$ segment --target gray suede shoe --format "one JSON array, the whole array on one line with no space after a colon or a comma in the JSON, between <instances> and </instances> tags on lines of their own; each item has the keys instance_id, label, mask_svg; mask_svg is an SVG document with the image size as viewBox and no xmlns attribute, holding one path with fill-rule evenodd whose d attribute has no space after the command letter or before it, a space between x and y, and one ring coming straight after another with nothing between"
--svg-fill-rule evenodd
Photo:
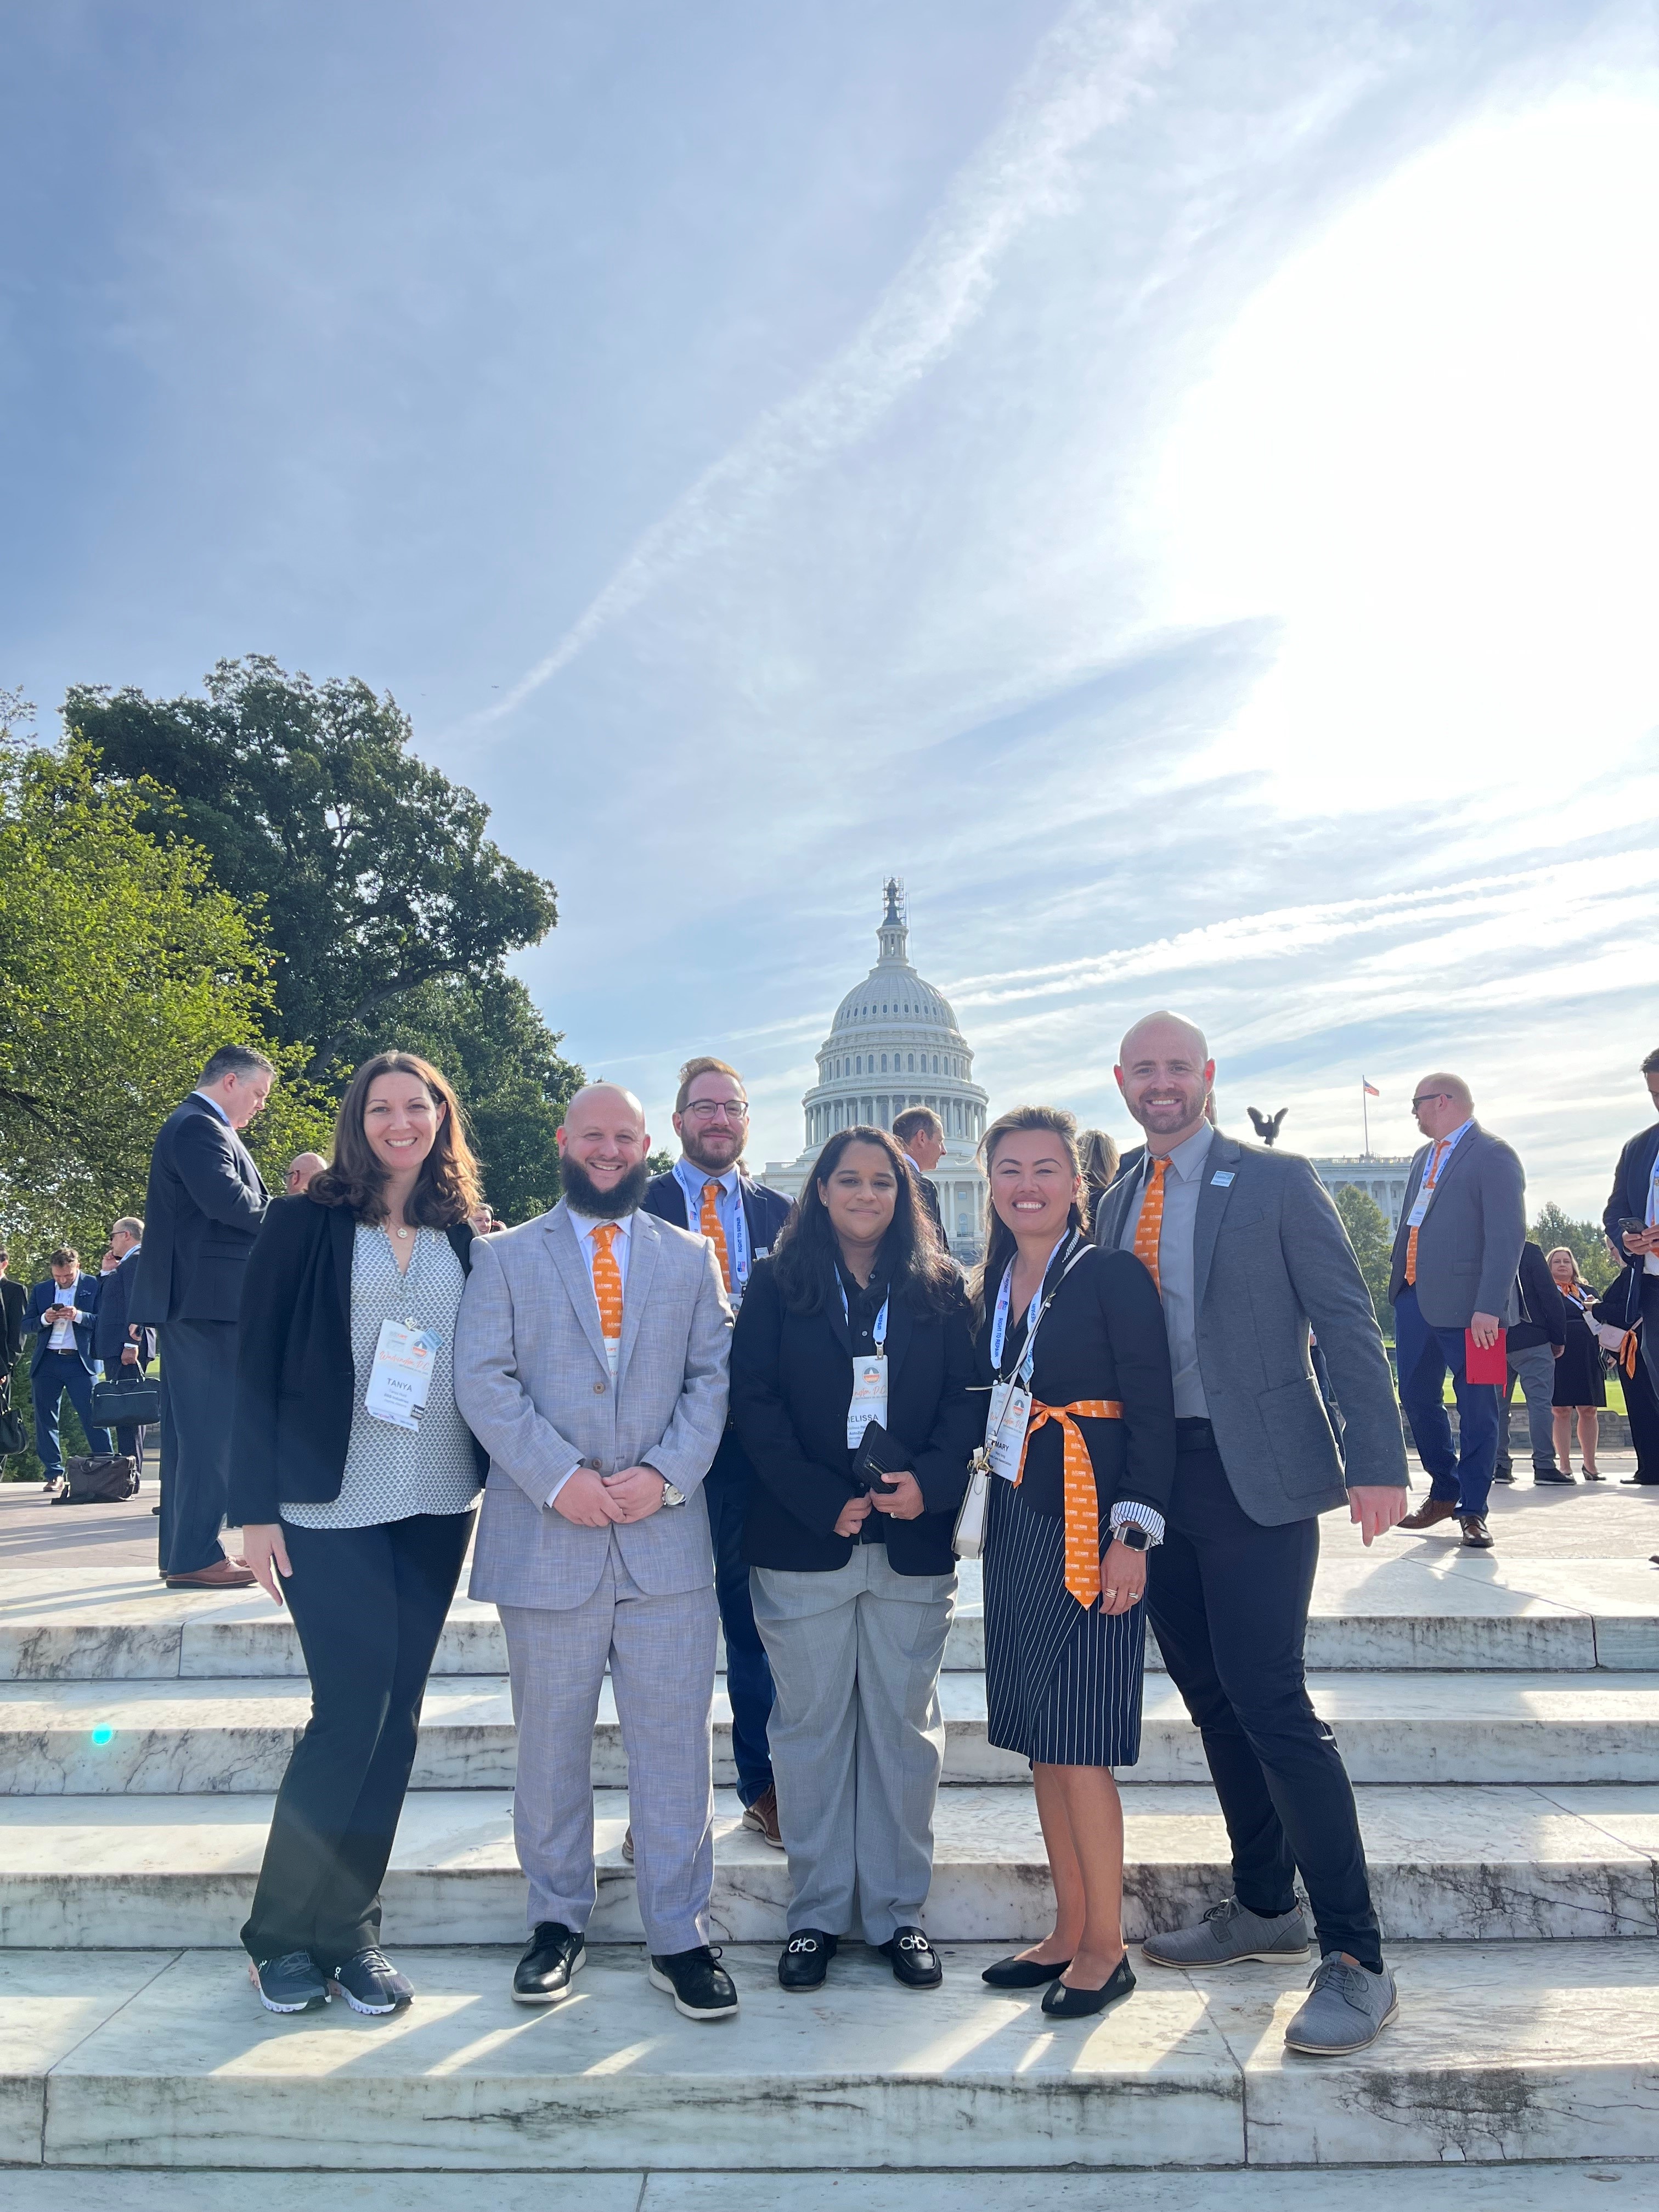
<instances>
[{"instance_id":1,"label":"gray suede shoe","mask_svg":"<svg viewBox=\"0 0 1659 2212\"><path fill-rule=\"evenodd\" d=\"M1310 1982L1310 1994L1285 2030L1285 2047L1312 2056L1351 2055L1371 2045L1398 2014L1398 1996L1394 1977L1386 1966L1380 1974L1349 1963L1340 1953L1324 1955Z\"/></svg>"},{"instance_id":2,"label":"gray suede shoe","mask_svg":"<svg viewBox=\"0 0 1659 2212\"><path fill-rule=\"evenodd\" d=\"M1285 1915L1263 1917L1245 1908L1237 1898L1228 1898L1206 1911L1200 1922L1193 1925L1142 1939L1143 1958L1151 1964L1171 1967L1204 1968L1255 1960L1274 1963L1305 1960L1310 1948L1309 1930L1299 1905Z\"/></svg>"}]
</instances>

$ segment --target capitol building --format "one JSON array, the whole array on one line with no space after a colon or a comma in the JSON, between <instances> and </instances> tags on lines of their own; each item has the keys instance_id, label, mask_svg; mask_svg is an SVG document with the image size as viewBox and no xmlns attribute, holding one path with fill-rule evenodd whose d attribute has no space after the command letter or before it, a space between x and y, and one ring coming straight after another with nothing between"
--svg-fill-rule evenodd
<instances>
[{"instance_id":1,"label":"capitol building","mask_svg":"<svg viewBox=\"0 0 1659 2212\"><path fill-rule=\"evenodd\" d=\"M840 1129L861 1123L890 1129L893 1117L908 1107L927 1106L939 1114L945 1126L946 1151L932 1174L951 1250L965 1264L980 1257L988 1188L976 1154L986 1125L987 1093L972 1081L972 1053L944 995L919 975L908 959L907 915L902 884L889 879L878 935L878 959L866 977L843 997L817 1057L817 1080L803 1096L805 1147L793 1161L766 1164L762 1180L790 1198L798 1195L824 1143Z\"/></svg>"}]
</instances>

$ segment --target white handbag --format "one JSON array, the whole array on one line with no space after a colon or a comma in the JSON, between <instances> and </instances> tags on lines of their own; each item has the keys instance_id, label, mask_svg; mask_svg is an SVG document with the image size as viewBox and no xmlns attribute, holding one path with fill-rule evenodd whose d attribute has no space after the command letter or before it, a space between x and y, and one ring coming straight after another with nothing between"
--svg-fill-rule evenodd
<instances>
[{"instance_id":1,"label":"white handbag","mask_svg":"<svg viewBox=\"0 0 1659 2212\"><path fill-rule=\"evenodd\" d=\"M990 1468L988 1456L982 1448L975 1450L970 1460L968 1485L953 1529L952 1551L957 1559L977 1559L981 1555L984 1544L989 1491Z\"/></svg>"}]
</instances>

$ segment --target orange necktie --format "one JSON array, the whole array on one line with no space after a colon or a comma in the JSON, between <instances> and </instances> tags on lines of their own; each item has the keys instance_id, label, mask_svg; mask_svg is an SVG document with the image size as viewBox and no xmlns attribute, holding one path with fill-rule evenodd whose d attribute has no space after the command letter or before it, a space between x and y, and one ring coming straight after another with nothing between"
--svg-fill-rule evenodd
<instances>
[{"instance_id":1,"label":"orange necktie","mask_svg":"<svg viewBox=\"0 0 1659 2212\"><path fill-rule=\"evenodd\" d=\"M619 1341L623 1328L623 1292L620 1268L611 1246L618 1231L615 1224L599 1224L590 1231L593 1241L592 1281L600 1316L602 1334L608 1340Z\"/></svg>"},{"instance_id":2,"label":"orange necktie","mask_svg":"<svg viewBox=\"0 0 1659 2212\"><path fill-rule=\"evenodd\" d=\"M1051 1419L1059 1425L1062 1436L1065 1550L1065 1588L1085 1608L1101 1595L1098 1504L1096 1480L1087 1446L1073 1418L1121 1419L1124 1411L1120 1401L1079 1401L1061 1409L1034 1402L1015 1485L1023 1480L1025 1456L1032 1436Z\"/></svg>"},{"instance_id":3,"label":"orange necktie","mask_svg":"<svg viewBox=\"0 0 1659 2212\"><path fill-rule=\"evenodd\" d=\"M717 1202L721 1186L717 1181L708 1179L703 1186L699 1221L699 1232L712 1243L719 1264L724 1288L729 1292L732 1287L729 1249L724 1231L720 1220Z\"/></svg>"},{"instance_id":4,"label":"orange necktie","mask_svg":"<svg viewBox=\"0 0 1659 2212\"><path fill-rule=\"evenodd\" d=\"M1404 1270L1404 1282L1408 1287L1415 1285L1419 1228L1414 1226L1409 1230ZM1437 1182L1446 1140L1437 1140L1424 1179L1424 1186L1432 1190Z\"/></svg>"},{"instance_id":5,"label":"orange necktie","mask_svg":"<svg viewBox=\"0 0 1659 2212\"><path fill-rule=\"evenodd\" d=\"M1132 1250L1149 1271L1155 1286L1161 1289L1158 1259L1164 1196L1164 1181L1168 1165L1167 1156L1153 1159L1150 1178L1145 1189Z\"/></svg>"}]
</instances>

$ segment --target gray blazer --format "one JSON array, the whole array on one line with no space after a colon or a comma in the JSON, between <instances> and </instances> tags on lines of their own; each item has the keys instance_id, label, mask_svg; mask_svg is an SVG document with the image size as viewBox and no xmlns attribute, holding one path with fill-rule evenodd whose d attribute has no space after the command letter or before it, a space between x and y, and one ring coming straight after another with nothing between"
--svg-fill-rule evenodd
<instances>
[{"instance_id":1,"label":"gray blazer","mask_svg":"<svg viewBox=\"0 0 1659 2212\"><path fill-rule=\"evenodd\" d=\"M1241 1506L1258 1525L1276 1526L1317 1515L1346 1502L1347 1486L1407 1486L1406 1456L1390 1369L1364 1279L1336 1210L1306 1158L1243 1144L1217 1131L1206 1159L1194 1228L1194 1291L1200 1370L1219 1455ZM1139 1162L1105 1194L1097 1217L1097 1242L1117 1246L1141 1176ZM1346 1425L1340 1449L1312 1370L1308 1344L1312 1324Z\"/></svg>"},{"instance_id":2,"label":"gray blazer","mask_svg":"<svg viewBox=\"0 0 1659 2212\"><path fill-rule=\"evenodd\" d=\"M1415 1287L1423 1319L1433 1328L1465 1329L1475 1311L1493 1315L1505 1324L1521 1319L1516 1277L1526 1236L1523 1170L1516 1152L1474 1122L1444 1164L1438 1188L1419 1230ZM1399 1228L1395 1240L1389 1296L1396 1302L1403 1287L1408 1219L1432 1148L1427 1143L1413 1156Z\"/></svg>"},{"instance_id":3,"label":"gray blazer","mask_svg":"<svg viewBox=\"0 0 1659 2212\"><path fill-rule=\"evenodd\" d=\"M514 1230L477 1240L457 1324L453 1381L458 1407L491 1460L475 1549L471 1595L504 1605L562 1610L582 1604L596 1589L613 1534L633 1579L651 1595L710 1586L714 1572L707 1508L700 1487L725 1431L732 1317L711 1244L640 1211L633 1215L618 1372L612 1387L587 1263L562 1200L548 1213ZM664 1508L642 1522L594 1529L574 1525L544 1504L550 1491L578 1457L593 1462L603 1474L643 1463L655 1468L687 1495L685 1506Z\"/></svg>"}]
</instances>

